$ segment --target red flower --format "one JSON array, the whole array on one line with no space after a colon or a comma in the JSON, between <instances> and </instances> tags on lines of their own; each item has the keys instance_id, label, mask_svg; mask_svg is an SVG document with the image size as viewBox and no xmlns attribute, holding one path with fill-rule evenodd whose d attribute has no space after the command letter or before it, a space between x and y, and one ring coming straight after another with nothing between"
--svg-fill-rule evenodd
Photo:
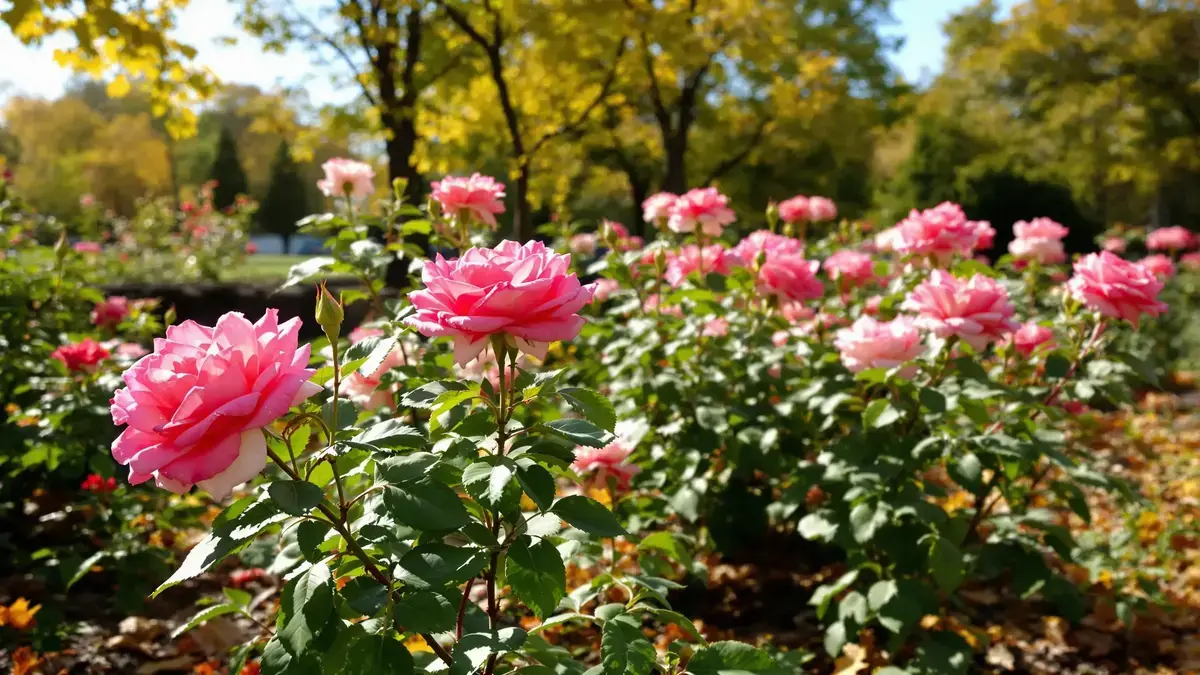
<instances>
[{"instance_id":1,"label":"red flower","mask_svg":"<svg viewBox=\"0 0 1200 675\"><path fill-rule=\"evenodd\" d=\"M81 489L95 493L102 494L110 493L115 491L117 486L115 478L111 477L106 480L97 474L91 474L81 483Z\"/></svg>"},{"instance_id":2,"label":"red flower","mask_svg":"<svg viewBox=\"0 0 1200 675\"><path fill-rule=\"evenodd\" d=\"M235 587L240 588L252 582L260 580L266 576L266 571L262 568L250 568L246 569L241 569L233 571L230 575L230 583Z\"/></svg>"},{"instance_id":3,"label":"red flower","mask_svg":"<svg viewBox=\"0 0 1200 675\"><path fill-rule=\"evenodd\" d=\"M71 371L91 371L95 365L110 355L109 351L91 338L86 338L81 342L74 344L63 345L51 353L51 357L61 362Z\"/></svg>"}]
</instances>

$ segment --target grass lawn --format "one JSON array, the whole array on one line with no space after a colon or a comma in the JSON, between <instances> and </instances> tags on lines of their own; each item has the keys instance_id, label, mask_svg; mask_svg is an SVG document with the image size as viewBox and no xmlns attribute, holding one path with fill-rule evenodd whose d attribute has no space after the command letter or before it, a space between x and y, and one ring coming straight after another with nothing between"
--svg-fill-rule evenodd
<instances>
[{"instance_id":1,"label":"grass lawn","mask_svg":"<svg viewBox=\"0 0 1200 675\"><path fill-rule=\"evenodd\" d=\"M239 266L222 273L221 281L234 281L258 284L282 284L287 278L288 272L292 266L317 255L264 254L247 255ZM334 279L344 275L333 275Z\"/></svg>"}]
</instances>

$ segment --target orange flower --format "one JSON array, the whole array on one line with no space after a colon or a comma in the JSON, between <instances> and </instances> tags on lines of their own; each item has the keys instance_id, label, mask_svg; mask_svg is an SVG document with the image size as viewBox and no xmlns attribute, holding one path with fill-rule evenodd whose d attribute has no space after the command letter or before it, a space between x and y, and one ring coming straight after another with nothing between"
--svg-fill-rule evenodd
<instances>
[{"instance_id":1,"label":"orange flower","mask_svg":"<svg viewBox=\"0 0 1200 675\"><path fill-rule=\"evenodd\" d=\"M31 675L36 667L41 663L41 658L26 645L17 649L12 655L12 675Z\"/></svg>"},{"instance_id":2,"label":"orange flower","mask_svg":"<svg viewBox=\"0 0 1200 675\"><path fill-rule=\"evenodd\" d=\"M17 630L24 630L30 627L34 622L34 617L43 605L37 605L30 607L28 602L24 597L19 598L7 608L0 607L0 626L10 625Z\"/></svg>"}]
</instances>

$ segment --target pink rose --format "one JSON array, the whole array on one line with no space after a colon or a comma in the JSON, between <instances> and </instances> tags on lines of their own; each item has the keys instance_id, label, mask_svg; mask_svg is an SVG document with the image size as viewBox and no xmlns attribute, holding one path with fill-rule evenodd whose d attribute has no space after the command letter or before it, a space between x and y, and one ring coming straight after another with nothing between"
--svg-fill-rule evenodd
<instances>
[{"instance_id":1,"label":"pink rose","mask_svg":"<svg viewBox=\"0 0 1200 675\"><path fill-rule=\"evenodd\" d=\"M135 485L153 478L158 486L181 494L197 484L218 500L230 494L235 486L248 481L263 470L267 457L266 441L260 430L321 389L309 380L315 371L307 368L310 345L298 346L299 318L278 324L278 310L270 309L253 325L240 312L225 313L211 329L190 320L167 328L166 338L155 339L154 352L135 363L123 375L126 387L117 390L110 404L114 424L129 424L112 446L113 458L130 468L129 481Z\"/></svg>"},{"instance_id":2,"label":"pink rose","mask_svg":"<svg viewBox=\"0 0 1200 675\"><path fill-rule=\"evenodd\" d=\"M1178 251L1190 248L1194 245L1195 241L1194 235L1187 228L1177 226L1156 229L1148 234L1146 242L1147 248L1151 250L1163 250Z\"/></svg>"},{"instance_id":3,"label":"pink rose","mask_svg":"<svg viewBox=\"0 0 1200 675\"><path fill-rule=\"evenodd\" d=\"M833 343L840 353L843 364L853 373L873 368L893 368L921 356L925 349L918 328L910 317L902 317L883 323L865 315L856 320L850 327L838 330ZM916 373L916 366L905 368L901 375L907 378Z\"/></svg>"},{"instance_id":4,"label":"pink rose","mask_svg":"<svg viewBox=\"0 0 1200 675\"><path fill-rule=\"evenodd\" d=\"M736 219L734 212L728 208L728 198L712 187L693 189L676 199L670 208L668 223L669 230L679 233L688 233L696 231L697 226L704 235L716 237L721 235L725 226L733 223Z\"/></svg>"},{"instance_id":5,"label":"pink rose","mask_svg":"<svg viewBox=\"0 0 1200 675\"><path fill-rule=\"evenodd\" d=\"M785 347L790 338L790 333L785 330L778 330L773 333L771 339L773 345L777 347Z\"/></svg>"},{"instance_id":6,"label":"pink rose","mask_svg":"<svg viewBox=\"0 0 1200 675\"><path fill-rule=\"evenodd\" d=\"M633 477L641 471L640 467L629 462L628 458L633 450L620 438L601 448L595 448L580 446L576 448L574 461L571 467L579 474L590 475L594 487L607 487L609 477L614 478L617 490L624 491L629 489Z\"/></svg>"},{"instance_id":7,"label":"pink rose","mask_svg":"<svg viewBox=\"0 0 1200 675\"><path fill-rule=\"evenodd\" d=\"M759 253L803 253L804 243L798 239L773 233L768 230L759 230L752 233L737 243L731 251L735 254L748 266L754 264Z\"/></svg>"},{"instance_id":8,"label":"pink rose","mask_svg":"<svg viewBox=\"0 0 1200 675\"><path fill-rule=\"evenodd\" d=\"M1192 270L1200 269L1200 252L1186 253L1180 259L1180 265L1185 268Z\"/></svg>"},{"instance_id":9,"label":"pink rose","mask_svg":"<svg viewBox=\"0 0 1200 675\"><path fill-rule=\"evenodd\" d=\"M1005 335L1018 329L1019 325L1013 318L1013 309L1006 290L995 280L978 274L967 280L960 280L944 270L934 269L927 280L918 285L907 297L901 308L917 313L916 326L933 332L940 337L958 336L976 349L982 349L990 342L1002 339Z\"/></svg>"},{"instance_id":10,"label":"pink rose","mask_svg":"<svg viewBox=\"0 0 1200 675\"><path fill-rule=\"evenodd\" d=\"M814 222L819 222L830 221L836 218L837 214L837 209L835 203L831 200L824 197L815 196L809 198L808 202L809 218Z\"/></svg>"},{"instance_id":11,"label":"pink rose","mask_svg":"<svg viewBox=\"0 0 1200 675\"><path fill-rule=\"evenodd\" d=\"M620 283L614 279L606 278L601 278L596 281L594 290L593 299L597 302L606 302L610 296L621 288Z\"/></svg>"},{"instance_id":12,"label":"pink rose","mask_svg":"<svg viewBox=\"0 0 1200 675\"><path fill-rule=\"evenodd\" d=\"M872 296L866 300L863 308L863 312L868 315L876 315L879 313L883 299L881 296Z\"/></svg>"},{"instance_id":13,"label":"pink rose","mask_svg":"<svg viewBox=\"0 0 1200 675\"><path fill-rule=\"evenodd\" d=\"M610 232L618 239L624 239L630 236L628 229L622 224L618 222L606 219L601 221L601 231L606 231Z\"/></svg>"},{"instance_id":14,"label":"pink rose","mask_svg":"<svg viewBox=\"0 0 1200 675\"><path fill-rule=\"evenodd\" d=\"M73 244L73 249L77 252L87 254L97 254L101 252L101 246L99 242L85 241L80 241Z\"/></svg>"},{"instance_id":15,"label":"pink rose","mask_svg":"<svg viewBox=\"0 0 1200 675\"><path fill-rule=\"evenodd\" d=\"M462 366L475 358L487 345L492 334L504 334L519 350L543 360L550 342L577 337L585 321L576 313L592 300L594 285L581 285L576 275L570 272L570 256L556 254L537 241L521 244L505 240L492 249L472 247L459 258L447 260L439 254L435 260L425 262L422 274L425 290L411 292L408 297L418 312L405 320L426 337L453 336L456 361Z\"/></svg>"},{"instance_id":16,"label":"pink rose","mask_svg":"<svg viewBox=\"0 0 1200 675\"><path fill-rule=\"evenodd\" d=\"M701 249L695 245L684 246L677 252L668 252L668 257L665 278L672 287L679 287L692 272L700 272L701 278L710 273L728 275L732 268L743 265L742 258L718 244L712 244Z\"/></svg>"},{"instance_id":17,"label":"pink rose","mask_svg":"<svg viewBox=\"0 0 1200 675\"><path fill-rule=\"evenodd\" d=\"M476 173L469 177L450 176L431 183L431 197L439 203L444 213L459 219L471 217L493 228L498 226L494 215L505 212L503 200L506 195L504 186L491 177Z\"/></svg>"},{"instance_id":18,"label":"pink rose","mask_svg":"<svg viewBox=\"0 0 1200 675\"><path fill-rule=\"evenodd\" d=\"M649 197L642 203L644 221L648 223L663 224L670 216L671 209L679 198L677 195L667 192L660 192Z\"/></svg>"},{"instance_id":19,"label":"pink rose","mask_svg":"<svg viewBox=\"0 0 1200 675\"><path fill-rule=\"evenodd\" d=\"M618 250L623 251L631 251L643 248L645 243L643 238L639 236L629 236L618 240Z\"/></svg>"},{"instance_id":20,"label":"pink rose","mask_svg":"<svg viewBox=\"0 0 1200 675\"><path fill-rule=\"evenodd\" d=\"M92 371L99 362L109 357L111 352L91 338L85 338L81 342L60 346L51 353L51 358L60 361L71 372Z\"/></svg>"},{"instance_id":21,"label":"pink rose","mask_svg":"<svg viewBox=\"0 0 1200 675\"><path fill-rule=\"evenodd\" d=\"M975 222L968 221L960 205L947 202L920 212L913 210L906 219L881 235L877 240L881 247L892 250L901 255L929 256L941 264L946 264L953 256L969 256L977 246L983 233Z\"/></svg>"},{"instance_id":22,"label":"pink rose","mask_svg":"<svg viewBox=\"0 0 1200 675\"><path fill-rule=\"evenodd\" d=\"M257 254L259 250L257 246L254 242L248 242L244 248L244 252L248 255L253 255Z\"/></svg>"},{"instance_id":23,"label":"pink rose","mask_svg":"<svg viewBox=\"0 0 1200 675\"><path fill-rule=\"evenodd\" d=\"M83 194L80 198L79 202L81 207L88 208L94 205L95 199L92 194Z\"/></svg>"},{"instance_id":24,"label":"pink rose","mask_svg":"<svg viewBox=\"0 0 1200 675\"><path fill-rule=\"evenodd\" d=\"M1161 254L1154 254L1146 257L1139 261L1140 265L1151 272L1160 279L1165 280L1173 277L1176 273L1175 265L1169 256Z\"/></svg>"},{"instance_id":25,"label":"pink rose","mask_svg":"<svg viewBox=\"0 0 1200 675\"><path fill-rule=\"evenodd\" d=\"M1127 320L1137 326L1142 313L1156 316L1166 311L1169 307L1157 298L1164 284L1155 274L1142 265L1124 260L1108 251L1086 255L1074 263L1074 275L1067 283L1067 289L1072 297L1105 316Z\"/></svg>"},{"instance_id":26,"label":"pink rose","mask_svg":"<svg viewBox=\"0 0 1200 675\"><path fill-rule=\"evenodd\" d=\"M1055 345L1054 333L1051 329L1031 322L1025 324L1011 336L1011 341L1018 353L1025 357L1029 357L1036 351L1053 349Z\"/></svg>"},{"instance_id":27,"label":"pink rose","mask_svg":"<svg viewBox=\"0 0 1200 675\"><path fill-rule=\"evenodd\" d=\"M808 221L811 219L809 204L809 197L798 195L783 201L776 206L781 220L786 223L791 224Z\"/></svg>"},{"instance_id":28,"label":"pink rose","mask_svg":"<svg viewBox=\"0 0 1200 675\"><path fill-rule=\"evenodd\" d=\"M1009 245L1009 252L1016 258L1023 261L1035 260L1043 264L1058 264L1066 261L1066 254L1061 240L1068 234L1068 228L1048 218L1037 218L1030 221L1019 221L1012 227L1016 237Z\"/></svg>"},{"instance_id":29,"label":"pink rose","mask_svg":"<svg viewBox=\"0 0 1200 675\"><path fill-rule=\"evenodd\" d=\"M1102 248L1107 251L1118 254L1125 252L1127 247L1127 244L1125 240L1119 237L1109 237L1103 243Z\"/></svg>"},{"instance_id":30,"label":"pink rose","mask_svg":"<svg viewBox=\"0 0 1200 675\"><path fill-rule=\"evenodd\" d=\"M329 197L342 197L356 199L361 199L370 195L374 190L374 182L375 174L374 170L369 164L345 158L333 158L322 164L324 178L317 181L317 185L323 194Z\"/></svg>"},{"instance_id":31,"label":"pink rose","mask_svg":"<svg viewBox=\"0 0 1200 675\"><path fill-rule=\"evenodd\" d=\"M93 325L111 328L119 324L130 312L128 300L125 296L111 296L94 306L90 316Z\"/></svg>"},{"instance_id":32,"label":"pink rose","mask_svg":"<svg viewBox=\"0 0 1200 675\"><path fill-rule=\"evenodd\" d=\"M816 313L813 309L798 301L786 301L780 303L780 312L782 317L791 324L797 324L815 317Z\"/></svg>"},{"instance_id":33,"label":"pink rose","mask_svg":"<svg viewBox=\"0 0 1200 675\"><path fill-rule=\"evenodd\" d=\"M659 303L660 299L657 294L650 294L645 299L642 309L644 313L649 314L659 311ZM682 308L676 305L666 306L661 308L661 313L670 316L681 318L683 315Z\"/></svg>"},{"instance_id":34,"label":"pink rose","mask_svg":"<svg viewBox=\"0 0 1200 675\"><path fill-rule=\"evenodd\" d=\"M340 382L339 394L345 396L366 410L374 410L381 407L394 405L393 391L385 388L381 389L383 377L393 368L404 365L405 359L401 348L398 344L383 360L378 367L371 374L363 375L357 369Z\"/></svg>"},{"instance_id":35,"label":"pink rose","mask_svg":"<svg viewBox=\"0 0 1200 675\"><path fill-rule=\"evenodd\" d=\"M757 285L761 292L784 299L798 301L820 298L824 293L824 285L815 275L821 263L807 260L800 253L769 253L758 272Z\"/></svg>"},{"instance_id":36,"label":"pink rose","mask_svg":"<svg viewBox=\"0 0 1200 675\"><path fill-rule=\"evenodd\" d=\"M357 326L349 333L348 338L352 345L368 338L375 337L383 337L386 333L382 328L367 326Z\"/></svg>"},{"instance_id":37,"label":"pink rose","mask_svg":"<svg viewBox=\"0 0 1200 675\"><path fill-rule=\"evenodd\" d=\"M843 281L852 286L860 286L868 283L874 278L874 263L871 257L867 254L847 249L843 249L834 253L825 260L822 265L832 279L839 282Z\"/></svg>"},{"instance_id":38,"label":"pink rose","mask_svg":"<svg viewBox=\"0 0 1200 675\"><path fill-rule=\"evenodd\" d=\"M997 232L988 221L968 221L968 225L972 227L976 231L977 238L974 246L974 250L990 250L994 245L994 239Z\"/></svg>"},{"instance_id":39,"label":"pink rose","mask_svg":"<svg viewBox=\"0 0 1200 675\"><path fill-rule=\"evenodd\" d=\"M723 337L728 334L730 326L728 321L723 318L719 317L708 320L705 324L702 331L702 335L706 337Z\"/></svg>"},{"instance_id":40,"label":"pink rose","mask_svg":"<svg viewBox=\"0 0 1200 675\"><path fill-rule=\"evenodd\" d=\"M568 242L568 248L572 254L587 257L591 257L596 253L598 242L598 238L596 234L592 233L581 233L571 237Z\"/></svg>"}]
</instances>

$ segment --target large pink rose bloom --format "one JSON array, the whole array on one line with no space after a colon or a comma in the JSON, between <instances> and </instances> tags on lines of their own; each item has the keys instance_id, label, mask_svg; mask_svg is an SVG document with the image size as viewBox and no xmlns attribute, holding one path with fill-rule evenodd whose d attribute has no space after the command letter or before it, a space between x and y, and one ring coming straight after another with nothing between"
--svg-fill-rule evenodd
<instances>
[{"instance_id":1,"label":"large pink rose bloom","mask_svg":"<svg viewBox=\"0 0 1200 675\"><path fill-rule=\"evenodd\" d=\"M804 243L798 239L773 233L768 230L757 230L740 241L730 250L735 254L747 265L753 265L758 253L803 253Z\"/></svg>"},{"instance_id":2,"label":"large pink rose bloom","mask_svg":"<svg viewBox=\"0 0 1200 675\"><path fill-rule=\"evenodd\" d=\"M633 477L641 471L640 467L629 462L628 458L634 449L627 446L620 438L601 448L595 448L580 446L576 448L574 461L572 467L577 473L590 476L595 487L607 487L609 477L613 478L618 490L624 491L629 489Z\"/></svg>"},{"instance_id":3,"label":"large pink rose bloom","mask_svg":"<svg viewBox=\"0 0 1200 675\"><path fill-rule=\"evenodd\" d=\"M671 209L679 198L677 195L667 192L661 192L653 195L644 200L642 205L643 213L643 218L645 222L659 224L665 223L670 216Z\"/></svg>"},{"instance_id":4,"label":"large pink rose bloom","mask_svg":"<svg viewBox=\"0 0 1200 675\"><path fill-rule=\"evenodd\" d=\"M760 291L787 300L799 301L820 298L824 292L824 287L821 281L816 278L816 273L820 265L819 261L811 261L804 258L801 253L767 253L765 260L759 270L757 282Z\"/></svg>"},{"instance_id":5,"label":"large pink rose bloom","mask_svg":"<svg viewBox=\"0 0 1200 675\"><path fill-rule=\"evenodd\" d=\"M122 375L126 386L115 392L110 410L115 424L129 424L112 446L113 458L130 468L129 480L134 485L153 478L158 486L182 494L196 484L220 500L229 494L235 486L250 480L264 468L268 454L262 429L287 412L290 408L321 390L309 380L315 371L307 368L310 345L298 346L299 318L278 324L278 311L270 308L258 322L251 324L241 313L225 313L212 328L188 321L167 328L166 338L155 339L153 353L139 360Z\"/></svg>"},{"instance_id":6,"label":"large pink rose bloom","mask_svg":"<svg viewBox=\"0 0 1200 675\"><path fill-rule=\"evenodd\" d=\"M1184 227L1174 226L1156 229L1148 234L1146 244L1149 250L1163 250L1178 251L1190 248L1195 244L1195 238L1193 233Z\"/></svg>"},{"instance_id":7,"label":"large pink rose bloom","mask_svg":"<svg viewBox=\"0 0 1200 675\"><path fill-rule=\"evenodd\" d=\"M831 278L839 283L843 282L852 286L866 285L874 278L874 263L871 257L867 254L847 249L843 249L834 253L827 258L822 265Z\"/></svg>"},{"instance_id":8,"label":"large pink rose bloom","mask_svg":"<svg viewBox=\"0 0 1200 675\"><path fill-rule=\"evenodd\" d=\"M676 233L691 233L698 229L705 235L716 237L721 235L725 226L733 223L736 219L734 212L728 208L728 198L716 189L717 188L692 189L674 201L669 211L668 228Z\"/></svg>"},{"instance_id":9,"label":"large pink rose bloom","mask_svg":"<svg viewBox=\"0 0 1200 675\"><path fill-rule=\"evenodd\" d=\"M1037 351L1053 349L1055 345L1054 334L1050 328L1030 322L1024 325L1011 336L1012 343L1017 352L1025 357L1029 357Z\"/></svg>"},{"instance_id":10,"label":"large pink rose bloom","mask_svg":"<svg viewBox=\"0 0 1200 675\"><path fill-rule=\"evenodd\" d=\"M808 202L809 218L814 222L820 222L829 221L835 219L837 215L837 209L835 203L830 199L823 197L816 196L809 198Z\"/></svg>"},{"instance_id":11,"label":"large pink rose bloom","mask_svg":"<svg viewBox=\"0 0 1200 675\"><path fill-rule=\"evenodd\" d=\"M1166 311L1169 307L1157 298L1164 284L1155 274L1141 265L1127 261L1109 252L1088 254L1074 263L1074 275L1067 283L1067 288L1072 297L1105 316L1127 320L1137 326L1142 313L1156 316Z\"/></svg>"},{"instance_id":12,"label":"large pink rose bloom","mask_svg":"<svg viewBox=\"0 0 1200 675\"><path fill-rule=\"evenodd\" d=\"M960 205L947 202L920 212L913 210L908 217L893 228L881 234L878 242L881 246L902 255L930 256L943 265L955 256L968 256L979 245L981 237L985 236L977 222L968 221Z\"/></svg>"},{"instance_id":13,"label":"large pink rose bloom","mask_svg":"<svg viewBox=\"0 0 1200 675\"><path fill-rule=\"evenodd\" d=\"M1155 254L1146 257L1138 261L1140 265L1151 272L1160 279L1165 280L1173 277L1176 273L1176 268L1170 257L1162 254Z\"/></svg>"},{"instance_id":14,"label":"large pink rose bloom","mask_svg":"<svg viewBox=\"0 0 1200 675\"><path fill-rule=\"evenodd\" d=\"M570 255L554 253L540 242L532 241L523 245L505 240L492 249L471 247L461 258L447 260L439 254L435 260L426 262L421 276L426 289L409 293L409 299L418 311L405 321L427 337L449 336L454 338L455 359L461 365L467 364L485 348L491 335L505 333L517 348L539 359L544 359L550 342L577 337L585 321L576 313L592 300L594 285L581 285L576 275L570 272Z\"/></svg>"},{"instance_id":15,"label":"large pink rose bloom","mask_svg":"<svg viewBox=\"0 0 1200 675\"><path fill-rule=\"evenodd\" d=\"M786 223L791 224L810 220L811 215L809 205L809 199L807 196L799 195L783 201L776 206L781 220Z\"/></svg>"},{"instance_id":16,"label":"large pink rose bloom","mask_svg":"<svg viewBox=\"0 0 1200 675\"><path fill-rule=\"evenodd\" d=\"M493 228L497 227L495 215L506 211L502 200L506 195L504 186L491 177L476 173L469 177L450 176L431 183L431 197L439 203L444 213L461 219L469 216Z\"/></svg>"},{"instance_id":17,"label":"large pink rose bloom","mask_svg":"<svg viewBox=\"0 0 1200 675\"><path fill-rule=\"evenodd\" d=\"M841 354L841 360L850 371L857 372L873 368L893 368L921 356L925 349L918 329L910 317L900 317L884 323L868 316L858 318L849 328L837 330L834 344ZM916 371L915 367L909 367L900 374L905 377L911 377Z\"/></svg>"},{"instance_id":18,"label":"large pink rose bloom","mask_svg":"<svg viewBox=\"0 0 1200 675\"><path fill-rule=\"evenodd\" d=\"M371 194L374 190L374 184L375 172L369 164L345 158L336 158L328 160L321 165L325 175L323 179L317 181L317 187L328 197L346 197L356 199L361 199Z\"/></svg>"},{"instance_id":19,"label":"large pink rose bloom","mask_svg":"<svg viewBox=\"0 0 1200 675\"><path fill-rule=\"evenodd\" d=\"M933 270L929 278L916 287L907 297L901 308L917 313L916 326L933 332L940 337L958 336L976 349L982 349L990 342L1002 339L1005 335L1018 329L1019 325L1013 318L1013 309L1006 290L997 281L982 275L976 275L967 280L960 280L944 270Z\"/></svg>"},{"instance_id":20,"label":"large pink rose bloom","mask_svg":"<svg viewBox=\"0 0 1200 675\"><path fill-rule=\"evenodd\" d=\"M669 252L665 278L672 287L679 287L692 272L700 272L702 277L713 272L727 276L733 268L744 264L741 257L718 244L714 244L702 248L694 245L684 246L677 252Z\"/></svg>"}]
</instances>

